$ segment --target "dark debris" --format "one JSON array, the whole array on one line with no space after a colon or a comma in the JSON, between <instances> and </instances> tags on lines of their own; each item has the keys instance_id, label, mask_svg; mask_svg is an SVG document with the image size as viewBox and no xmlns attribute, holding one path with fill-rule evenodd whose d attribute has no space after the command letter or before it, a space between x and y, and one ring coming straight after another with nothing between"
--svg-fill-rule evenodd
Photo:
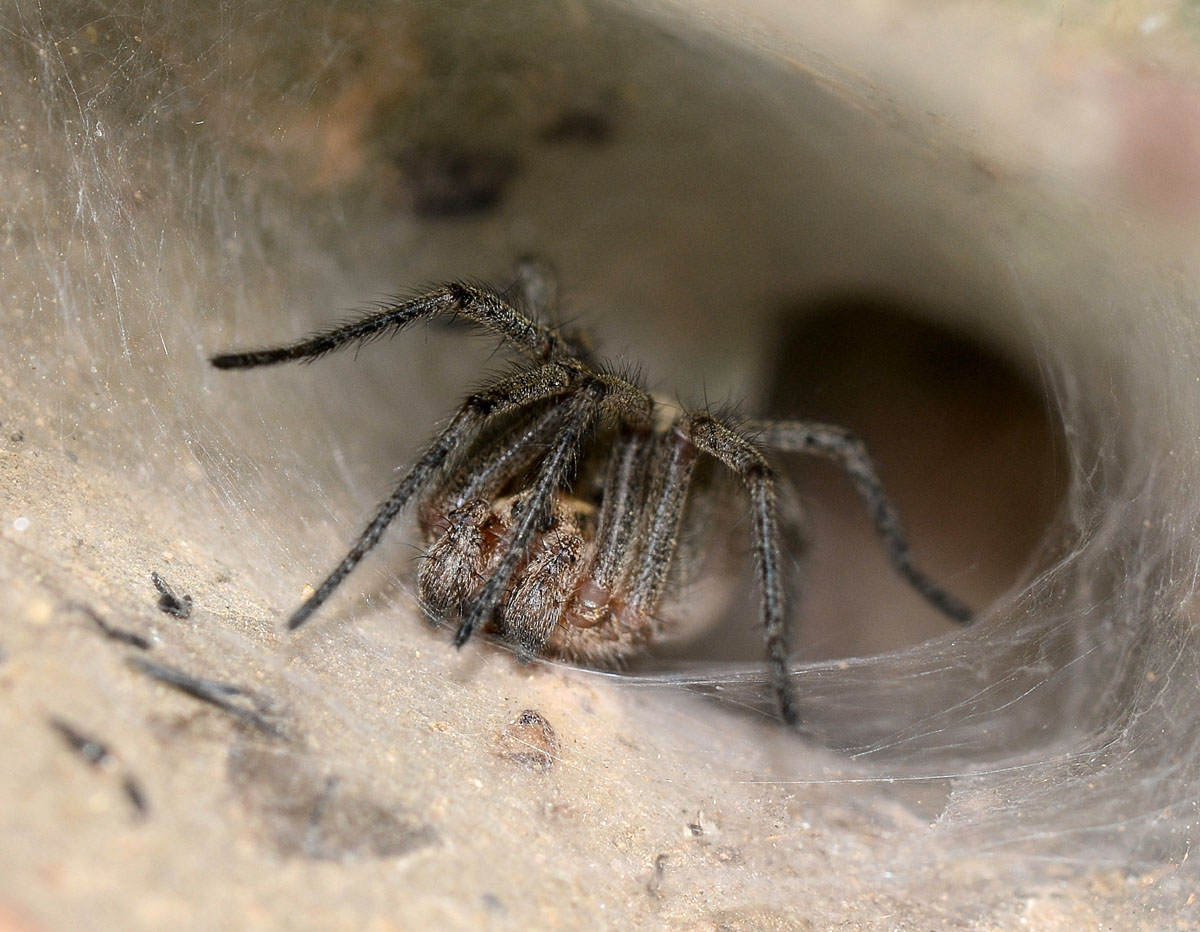
<instances>
[{"instance_id":1,"label":"dark debris","mask_svg":"<svg viewBox=\"0 0 1200 932\"><path fill-rule=\"evenodd\" d=\"M174 591L157 572L152 572L150 577L156 589L160 594L157 604L160 611L181 619L187 619L191 614L193 603L192 597L188 594L178 597Z\"/></svg>"},{"instance_id":2,"label":"dark debris","mask_svg":"<svg viewBox=\"0 0 1200 932\"><path fill-rule=\"evenodd\" d=\"M150 809L144 792L139 782L131 774L126 774L121 782L123 791L136 813L144 817Z\"/></svg>"},{"instance_id":3,"label":"dark debris","mask_svg":"<svg viewBox=\"0 0 1200 932\"><path fill-rule=\"evenodd\" d=\"M233 684L197 677L174 668L134 656L127 659L129 665L159 681L221 710L238 720L272 737L281 738L285 736L276 723L272 721L269 705L253 691Z\"/></svg>"},{"instance_id":4,"label":"dark debris","mask_svg":"<svg viewBox=\"0 0 1200 932\"><path fill-rule=\"evenodd\" d=\"M665 853L660 853L655 859L651 873L646 885L647 893L657 899L662 899L662 887L665 877L666 866L669 860L669 855Z\"/></svg>"},{"instance_id":5,"label":"dark debris","mask_svg":"<svg viewBox=\"0 0 1200 932\"><path fill-rule=\"evenodd\" d=\"M63 719L56 717L50 717L49 724L60 736L68 747L93 767L108 771L115 769L119 763L115 754L100 740L83 732ZM126 771L121 780L122 790L137 816L142 817L148 813L149 806L145 794L136 778Z\"/></svg>"},{"instance_id":6,"label":"dark debris","mask_svg":"<svg viewBox=\"0 0 1200 932\"><path fill-rule=\"evenodd\" d=\"M68 608L79 611L91 619L102 633L110 639L145 651L152 647L152 642L140 634L115 627L109 623L94 609L90 606L82 603L70 603Z\"/></svg>"},{"instance_id":7,"label":"dark debris","mask_svg":"<svg viewBox=\"0 0 1200 932\"><path fill-rule=\"evenodd\" d=\"M99 767L109 767L115 764L115 759L107 747L98 740L83 733L62 719L52 716L49 721L50 725L63 739L66 744L92 766Z\"/></svg>"}]
</instances>

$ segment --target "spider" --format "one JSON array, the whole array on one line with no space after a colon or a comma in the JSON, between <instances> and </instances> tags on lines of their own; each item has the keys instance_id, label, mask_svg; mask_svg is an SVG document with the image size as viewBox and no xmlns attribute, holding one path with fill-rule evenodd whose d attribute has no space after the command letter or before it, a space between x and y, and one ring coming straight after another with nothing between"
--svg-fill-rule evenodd
<instances>
[{"instance_id":1,"label":"spider","mask_svg":"<svg viewBox=\"0 0 1200 932\"><path fill-rule=\"evenodd\" d=\"M520 359L515 368L469 395L377 510L340 563L289 619L288 629L299 628L325 603L404 509L414 502L427 547L418 569L418 597L434 621L456 620L458 648L481 630L513 645L524 659L539 656L611 666L642 652L669 628L661 610L668 594L699 458L708 457L738 477L749 498L761 616L774 694L782 719L794 726L800 718L791 680L776 473L770 452L825 456L840 464L861 496L894 569L942 613L965 625L973 619L968 608L915 567L898 520L861 441L844 428L804 421L734 422L703 409L673 413L630 376L598 361L584 335L540 322L538 315L553 310L555 291L548 269L530 260L519 267L516 284L504 292L466 281L449 282L410 300L393 300L362 317L286 345L218 354L210 362L219 369L245 369L297 360L310 361L346 346L363 344L422 320L457 320L494 335Z\"/></svg>"}]
</instances>

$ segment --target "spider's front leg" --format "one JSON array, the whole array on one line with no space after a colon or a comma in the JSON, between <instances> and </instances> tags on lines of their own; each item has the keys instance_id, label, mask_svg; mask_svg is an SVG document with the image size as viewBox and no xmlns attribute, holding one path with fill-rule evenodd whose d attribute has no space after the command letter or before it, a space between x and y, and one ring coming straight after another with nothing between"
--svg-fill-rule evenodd
<instances>
[{"instance_id":1,"label":"spider's front leg","mask_svg":"<svg viewBox=\"0 0 1200 932\"><path fill-rule=\"evenodd\" d=\"M299 627L324 603L362 559L377 543L388 526L397 515L437 474L449 456L484 423L490 419L566 393L573 387L576 376L574 371L555 364L520 372L487 389L471 395L450 422L381 505L342 561L317 589L312 596L295 611L287 623L290 630Z\"/></svg>"},{"instance_id":2,"label":"spider's front leg","mask_svg":"<svg viewBox=\"0 0 1200 932\"><path fill-rule=\"evenodd\" d=\"M623 606L615 603L631 571L641 538L638 529L645 503L644 478L649 458L654 452L654 435L647 427L623 429L610 455L605 476L595 537L595 550L590 564L582 576L581 584L566 607L566 624L554 648L558 654L583 654L587 652L572 645L578 629L588 630L607 623L622 614Z\"/></svg>"},{"instance_id":3,"label":"spider's front leg","mask_svg":"<svg viewBox=\"0 0 1200 932\"><path fill-rule=\"evenodd\" d=\"M575 342L516 309L498 293L467 282L451 282L410 300L384 303L376 311L289 344L217 354L209 362L218 369L247 369L299 360L310 361L350 345L361 346L384 335L396 333L416 321L460 317L481 329L497 335L510 347L534 362L543 363L554 360L581 359L582 350Z\"/></svg>"},{"instance_id":4,"label":"spider's front leg","mask_svg":"<svg viewBox=\"0 0 1200 932\"><path fill-rule=\"evenodd\" d=\"M544 457L530 487L520 501L520 509L501 546L502 556L473 603L467 609L455 638L455 645L461 647L475 631L483 628L492 617L517 571L528 558L533 533L547 520L553 495L570 471L583 439L598 415L607 388L599 378L588 378L563 404L567 406L568 413ZM532 654L540 653L545 636L531 631L527 637L518 635L518 646Z\"/></svg>"},{"instance_id":5,"label":"spider's front leg","mask_svg":"<svg viewBox=\"0 0 1200 932\"><path fill-rule=\"evenodd\" d=\"M499 432L480 437L465 454L464 464L437 493L429 497L421 506L421 524L430 545L419 562L418 591L423 605L437 622L457 613L476 595L498 561L503 534L511 522L497 511L497 498L507 484L537 462L548 443L560 429L570 410L554 403L531 419L521 418Z\"/></svg>"}]
</instances>

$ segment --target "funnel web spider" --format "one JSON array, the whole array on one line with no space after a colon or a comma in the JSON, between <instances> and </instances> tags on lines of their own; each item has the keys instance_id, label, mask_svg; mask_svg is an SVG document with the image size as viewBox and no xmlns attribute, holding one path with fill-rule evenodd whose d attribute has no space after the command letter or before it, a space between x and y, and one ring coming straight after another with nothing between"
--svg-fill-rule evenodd
<instances>
[{"instance_id":1,"label":"funnel web spider","mask_svg":"<svg viewBox=\"0 0 1200 932\"><path fill-rule=\"evenodd\" d=\"M749 498L761 615L775 696L783 719L791 725L800 719L791 681L775 472L768 452L809 454L833 459L845 470L874 522L879 537L896 571L933 605L958 623L970 623L971 611L914 566L897 518L861 442L843 428L801 421L728 422L703 409L672 415L635 381L596 361L584 336L539 321L521 308L553 310L554 286L547 269L527 261L509 293L457 280L410 300L388 303L369 315L284 346L216 354L210 361L219 369L244 369L296 360L312 360L343 347L363 344L422 320L456 318L494 335L521 360L513 371L470 395L381 505L339 565L292 615L287 627L297 629L330 597L403 509L414 503L428 548L418 568L418 594L433 618L458 621L454 644L461 647L476 631L486 631L516 647L521 656L548 656L609 666L636 654L664 634L662 611L699 456L710 457L740 479Z\"/></svg>"}]
</instances>

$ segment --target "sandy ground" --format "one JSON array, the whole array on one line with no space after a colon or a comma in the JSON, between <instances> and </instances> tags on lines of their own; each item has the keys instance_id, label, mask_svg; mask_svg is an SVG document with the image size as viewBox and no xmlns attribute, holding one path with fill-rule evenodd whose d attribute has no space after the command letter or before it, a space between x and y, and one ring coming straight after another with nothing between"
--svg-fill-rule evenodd
<instances>
[{"instance_id":1,"label":"sandy ground","mask_svg":"<svg viewBox=\"0 0 1200 932\"><path fill-rule=\"evenodd\" d=\"M947 4L918 40L901 7L862 5L807 26L783 5L655 6L650 20L593 5L175 4L70 10L20 1L4 16L5 232L0 490L1 929L347 929L1112 930L1200 928L1197 887L1186 865L1194 807L1194 641L1179 617L1112 609L1086 635L1051 620L1048 569L1143 517L1135 508L1080 531L1060 505L1090 453L1089 422L1054 395L1054 353L1147 399L1164 396L1160 456L1153 474L1183 499L1192 471L1184 323L1162 308L1191 293L1192 164L1156 137L1149 100L1181 140L1191 140L1190 41L1181 19L1146 51L1147 17L1113 16L1105 34L1068 13L1065 38L1033 14ZM704 688L527 663L480 639L458 652L419 616L409 589L413 534L399 528L318 621L291 635L284 617L339 556L390 479L491 361L489 347L432 329L310 367L220 374L205 363L212 351L296 335L380 295L453 276L497 277L530 250L555 262L569 307L670 397L845 420L871 440L924 566L993 615L961 638L891 575L840 476L817 470L804 479L810 541L803 630L805 734L790 734L774 720L754 674L722 678L722 663L758 657L752 591L736 570L746 521L733 511L701 547L734 554L675 602L677 618L720 614L724 635L694 639L659 664L699 661ZM1122 542L1127 575L1186 584L1193 567L1152 561ZM886 649L899 652L875 665L837 661ZM1159 256L1135 275L1113 258Z\"/></svg>"}]
</instances>

